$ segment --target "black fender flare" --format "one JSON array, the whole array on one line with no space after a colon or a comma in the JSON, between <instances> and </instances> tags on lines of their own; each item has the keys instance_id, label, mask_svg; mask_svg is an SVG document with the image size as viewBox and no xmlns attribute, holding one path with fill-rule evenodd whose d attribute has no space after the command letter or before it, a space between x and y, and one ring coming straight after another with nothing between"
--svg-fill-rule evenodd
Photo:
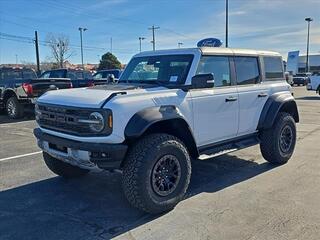
<instances>
[{"instance_id":1,"label":"black fender flare","mask_svg":"<svg viewBox=\"0 0 320 240\"><path fill-rule=\"evenodd\" d=\"M258 125L257 130L266 129L268 129L272 127L274 123L278 113L283 110L291 114L296 122L299 122L299 116L298 112L297 105L294 98L291 93L286 93L280 92L274 94L270 96L264 106L260 116Z\"/></svg>"},{"instance_id":2,"label":"black fender flare","mask_svg":"<svg viewBox=\"0 0 320 240\"><path fill-rule=\"evenodd\" d=\"M185 121L183 117L177 110L175 106L171 105L166 105L164 106L160 106L147 108L140 111L134 114L131 118L127 124L125 128L125 137L128 139L132 139L137 138L143 135L148 128L153 124L161 121L175 119L182 119Z\"/></svg>"},{"instance_id":3,"label":"black fender flare","mask_svg":"<svg viewBox=\"0 0 320 240\"><path fill-rule=\"evenodd\" d=\"M18 97L15 90L11 88L8 88L4 90L1 97L3 101L7 100L5 99L7 95L12 95L16 97L17 99Z\"/></svg>"}]
</instances>

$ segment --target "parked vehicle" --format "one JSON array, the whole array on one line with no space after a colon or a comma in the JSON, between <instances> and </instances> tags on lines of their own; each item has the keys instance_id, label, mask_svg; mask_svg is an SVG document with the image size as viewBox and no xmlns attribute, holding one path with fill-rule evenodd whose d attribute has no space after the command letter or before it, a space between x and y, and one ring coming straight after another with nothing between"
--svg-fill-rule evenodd
<instances>
[{"instance_id":1,"label":"parked vehicle","mask_svg":"<svg viewBox=\"0 0 320 240\"><path fill-rule=\"evenodd\" d=\"M307 83L309 77L308 74L304 73L297 73L297 74L293 76L293 80L294 84L298 86L303 85L304 87Z\"/></svg>"},{"instance_id":2,"label":"parked vehicle","mask_svg":"<svg viewBox=\"0 0 320 240\"><path fill-rule=\"evenodd\" d=\"M307 90L312 91L310 90L316 91L317 94L318 92L320 96L320 73L314 73L313 75L309 77L308 81L306 86Z\"/></svg>"},{"instance_id":3,"label":"parked vehicle","mask_svg":"<svg viewBox=\"0 0 320 240\"><path fill-rule=\"evenodd\" d=\"M88 87L105 83L105 82L100 81L100 79L94 79L90 71L86 71L81 69L69 69L63 68L65 69L57 69L46 71L45 72L41 74L40 78L66 78L71 80L74 89L75 88L84 87Z\"/></svg>"},{"instance_id":4,"label":"parked vehicle","mask_svg":"<svg viewBox=\"0 0 320 240\"><path fill-rule=\"evenodd\" d=\"M122 71L123 70L117 69L111 69L107 70L101 70L96 72L93 76L94 79L104 79L106 80L112 73L115 79L119 79L121 75Z\"/></svg>"},{"instance_id":5,"label":"parked vehicle","mask_svg":"<svg viewBox=\"0 0 320 240\"><path fill-rule=\"evenodd\" d=\"M291 86L285 81L281 55L275 52L209 47L198 48L153 51L136 54L126 67L117 84L111 84L82 89L74 89L67 92L60 91L47 93L38 100L36 108L36 119L39 126L34 131L39 146L43 151L44 161L53 172L63 177L69 178L83 176L91 170L106 170L121 169L123 173L123 190L129 202L134 206L146 212L155 213L168 211L183 199L190 181L192 165L190 159L207 159L236 150L258 144L265 159L274 164L285 164L293 154L296 141L296 123L299 119L296 103L291 93Z\"/></svg>"},{"instance_id":6,"label":"parked vehicle","mask_svg":"<svg viewBox=\"0 0 320 240\"><path fill-rule=\"evenodd\" d=\"M5 108L9 117L14 119L22 117L25 110L30 110L38 97L39 97L45 92L49 90L62 89L71 87L71 83L70 80L62 79L39 79L36 74L32 69L24 68L7 68L2 67L0 70L0 108Z\"/></svg>"}]
</instances>

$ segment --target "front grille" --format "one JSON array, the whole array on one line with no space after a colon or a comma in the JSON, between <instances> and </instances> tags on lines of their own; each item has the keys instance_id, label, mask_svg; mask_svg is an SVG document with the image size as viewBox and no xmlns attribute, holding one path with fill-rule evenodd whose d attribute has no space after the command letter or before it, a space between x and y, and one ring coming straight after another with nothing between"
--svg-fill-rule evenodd
<instances>
[{"instance_id":1,"label":"front grille","mask_svg":"<svg viewBox=\"0 0 320 240\"><path fill-rule=\"evenodd\" d=\"M90 114L96 110L76 108L71 108L63 106L59 106L43 105L38 104L37 115L37 122L40 127L47 129L61 132L74 135L85 136L99 135L92 133L88 123L81 123L77 121L80 119L88 119Z\"/></svg>"}]
</instances>

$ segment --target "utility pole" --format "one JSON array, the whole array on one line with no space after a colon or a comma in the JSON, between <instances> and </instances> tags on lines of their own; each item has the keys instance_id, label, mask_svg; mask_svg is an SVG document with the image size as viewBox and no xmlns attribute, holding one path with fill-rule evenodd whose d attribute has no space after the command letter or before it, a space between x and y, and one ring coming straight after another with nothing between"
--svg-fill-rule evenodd
<instances>
[{"instance_id":1,"label":"utility pole","mask_svg":"<svg viewBox=\"0 0 320 240\"><path fill-rule=\"evenodd\" d=\"M35 44L36 56L37 70L37 74L40 75L40 64L39 51L39 47L38 34L36 30L35 33L35 42L34 40Z\"/></svg>"},{"instance_id":2,"label":"utility pole","mask_svg":"<svg viewBox=\"0 0 320 240\"><path fill-rule=\"evenodd\" d=\"M153 51L155 51L155 44L156 46L155 37L155 30L160 29L160 27L155 27L154 25L150 28L147 29L152 30L152 34L153 38L151 39L154 39L150 42L153 44Z\"/></svg>"},{"instance_id":3,"label":"utility pole","mask_svg":"<svg viewBox=\"0 0 320 240\"><path fill-rule=\"evenodd\" d=\"M305 18L305 21L309 22L308 23L307 39L307 48L306 63L306 68L305 72L309 72L309 49L310 33L310 22L314 21L313 20L313 19L309 17L310 18Z\"/></svg>"},{"instance_id":4,"label":"utility pole","mask_svg":"<svg viewBox=\"0 0 320 240\"><path fill-rule=\"evenodd\" d=\"M112 55L113 49L113 40L111 36L110 41L110 51Z\"/></svg>"},{"instance_id":5,"label":"utility pole","mask_svg":"<svg viewBox=\"0 0 320 240\"><path fill-rule=\"evenodd\" d=\"M225 47L228 48L228 0L226 0L226 21L225 32L226 30L225 37Z\"/></svg>"},{"instance_id":6,"label":"utility pole","mask_svg":"<svg viewBox=\"0 0 320 240\"><path fill-rule=\"evenodd\" d=\"M178 48L182 48L180 47L184 44L182 42L178 42Z\"/></svg>"},{"instance_id":7,"label":"utility pole","mask_svg":"<svg viewBox=\"0 0 320 240\"><path fill-rule=\"evenodd\" d=\"M139 37L139 48L141 53L142 49L142 40L145 40L147 38L143 37Z\"/></svg>"},{"instance_id":8,"label":"utility pole","mask_svg":"<svg viewBox=\"0 0 320 240\"><path fill-rule=\"evenodd\" d=\"M82 68L84 71L84 67L83 54L83 40L82 33L87 30L89 29L85 28L79 27L78 29L80 32L80 38L81 52L81 58Z\"/></svg>"},{"instance_id":9,"label":"utility pole","mask_svg":"<svg viewBox=\"0 0 320 240\"><path fill-rule=\"evenodd\" d=\"M16 61L16 65L18 65L18 54L15 54Z\"/></svg>"}]
</instances>

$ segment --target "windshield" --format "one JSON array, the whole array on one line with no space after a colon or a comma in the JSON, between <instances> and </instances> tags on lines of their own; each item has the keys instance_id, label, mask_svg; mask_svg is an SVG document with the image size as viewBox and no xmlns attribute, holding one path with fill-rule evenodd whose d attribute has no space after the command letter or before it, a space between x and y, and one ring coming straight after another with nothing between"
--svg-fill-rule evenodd
<instances>
[{"instance_id":1,"label":"windshield","mask_svg":"<svg viewBox=\"0 0 320 240\"><path fill-rule=\"evenodd\" d=\"M136 57L131 60L123 73L120 78L120 82L138 82L151 83L156 82L176 84L183 84L185 81L189 71L193 59L193 55L157 55L159 56Z\"/></svg>"}]
</instances>

